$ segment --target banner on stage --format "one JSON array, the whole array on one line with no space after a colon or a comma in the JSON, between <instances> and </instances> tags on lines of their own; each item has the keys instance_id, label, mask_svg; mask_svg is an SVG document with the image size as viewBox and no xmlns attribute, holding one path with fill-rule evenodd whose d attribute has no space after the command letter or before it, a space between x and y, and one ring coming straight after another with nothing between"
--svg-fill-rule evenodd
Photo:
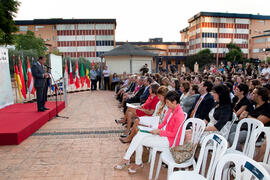
<instances>
[{"instance_id":1,"label":"banner on stage","mask_svg":"<svg viewBox=\"0 0 270 180\"><path fill-rule=\"evenodd\" d=\"M63 77L63 71L62 67L63 69L62 60L62 56L58 56L53 54L50 54L50 59L51 73L54 79L54 80L56 83L60 81ZM51 83L54 84L54 82Z\"/></svg>"},{"instance_id":2,"label":"banner on stage","mask_svg":"<svg viewBox=\"0 0 270 180\"><path fill-rule=\"evenodd\" d=\"M8 49L6 48L0 47L0 109L5 107L14 103L13 97L13 93L11 84L11 80L9 67L8 54Z\"/></svg>"}]
</instances>

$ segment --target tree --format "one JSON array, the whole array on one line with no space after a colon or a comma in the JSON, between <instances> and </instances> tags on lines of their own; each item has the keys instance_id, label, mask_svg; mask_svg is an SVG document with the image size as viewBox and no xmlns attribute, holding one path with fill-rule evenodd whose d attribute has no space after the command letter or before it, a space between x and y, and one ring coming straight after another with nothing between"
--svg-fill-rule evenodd
<instances>
[{"instance_id":1,"label":"tree","mask_svg":"<svg viewBox=\"0 0 270 180\"><path fill-rule=\"evenodd\" d=\"M226 53L226 60L235 63L235 61L240 62L244 61L243 60L243 54L240 47L239 48L236 44L232 43L228 43L230 44L227 44L227 49L228 47L229 51L230 52Z\"/></svg>"},{"instance_id":2,"label":"tree","mask_svg":"<svg viewBox=\"0 0 270 180\"><path fill-rule=\"evenodd\" d=\"M5 44L3 45L12 44L14 39L12 33L16 32L17 30L17 29L14 23L13 19L18 10L18 8L20 4L18 1L14 0L0 0L0 44Z\"/></svg>"},{"instance_id":3,"label":"tree","mask_svg":"<svg viewBox=\"0 0 270 180\"><path fill-rule=\"evenodd\" d=\"M202 67L208 64L213 62L213 53L211 53L210 49L204 49L197 53L198 54L192 55L187 57L186 65L191 69L195 68L194 67L194 64L197 62L199 65L199 67Z\"/></svg>"},{"instance_id":4,"label":"tree","mask_svg":"<svg viewBox=\"0 0 270 180\"><path fill-rule=\"evenodd\" d=\"M23 34L16 35L15 45L17 50L35 50L39 56L42 55L44 55L47 50L46 44L42 38L37 38L32 31L27 31L27 33L25 35Z\"/></svg>"}]
</instances>

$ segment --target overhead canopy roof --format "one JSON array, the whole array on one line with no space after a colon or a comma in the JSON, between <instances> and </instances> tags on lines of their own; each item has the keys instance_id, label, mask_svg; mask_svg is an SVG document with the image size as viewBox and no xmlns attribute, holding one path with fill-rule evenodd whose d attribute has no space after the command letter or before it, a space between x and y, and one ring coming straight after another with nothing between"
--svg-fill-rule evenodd
<instances>
[{"instance_id":1,"label":"overhead canopy roof","mask_svg":"<svg viewBox=\"0 0 270 180\"><path fill-rule=\"evenodd\" d=\"M153 57L157 55L158 54L151 53L137 46L132 45L128 43L113 49L112 50L105 53L101 55L102 57L107 56L144 56Z\"/></svg>"}]
</instances>

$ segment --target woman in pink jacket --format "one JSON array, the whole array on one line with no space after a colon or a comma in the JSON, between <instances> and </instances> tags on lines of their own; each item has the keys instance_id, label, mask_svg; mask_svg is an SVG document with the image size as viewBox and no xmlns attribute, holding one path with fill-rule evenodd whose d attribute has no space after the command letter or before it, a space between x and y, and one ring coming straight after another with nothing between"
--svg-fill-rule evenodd
<instances>
[{"instance_id":1,"label":"woman in pink jacket","mask_svg":"<svg viewBox=\"0 0 270 180\"><path fill-rule=\"evenodd\" d=\"M122 161L113 168L118 169L122 169L129 165L129 161L132 154L136 151L135 164L128 168L129 173L136 173L139 169L143 167L142 158L143 146L152 147L172 147L175 137L180 126L185 119L184 113L182 109L179 104L179 100L180 98L179 94L175 91L169 91L165 97L166 105L168 106L169 110L162 124L159 125L158 129L150 131L150 133L138 132L136 136L133 139ZM181 129L178 135L177 140L175 145L178 146L181 135Z\"/></svg>"}]
</instances>

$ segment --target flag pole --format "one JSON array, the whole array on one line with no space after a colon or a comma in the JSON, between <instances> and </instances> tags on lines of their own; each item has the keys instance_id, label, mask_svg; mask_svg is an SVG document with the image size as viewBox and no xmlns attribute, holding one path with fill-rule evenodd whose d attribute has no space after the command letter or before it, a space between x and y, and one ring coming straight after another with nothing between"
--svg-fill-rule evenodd
<instances>
[{"instance_id":1,"label":"flag pole","mask_svg":"<svg viewBox=\"0 0 270 180\"><path fill-rule=\"evenodd\" d=\"M17 98L17 88L18 90L17 85L16 79L14 85L15 83L15 92L16 102L16 104L18 99ZM13 68L15 68L15 56L13 53ZM16 78L15 75L15 69L13 69L14 71L14 80Z\"/></svg>"}]
</instances>

